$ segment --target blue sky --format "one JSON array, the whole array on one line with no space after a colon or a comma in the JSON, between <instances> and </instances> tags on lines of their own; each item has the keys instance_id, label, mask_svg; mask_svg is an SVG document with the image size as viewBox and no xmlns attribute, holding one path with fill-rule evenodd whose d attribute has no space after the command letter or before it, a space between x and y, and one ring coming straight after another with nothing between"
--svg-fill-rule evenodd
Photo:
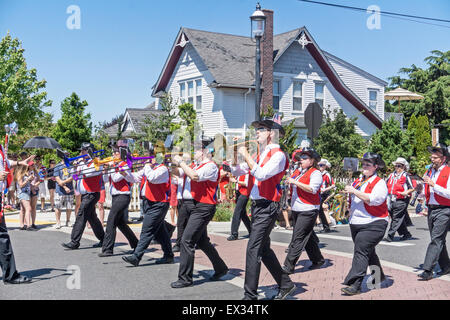
<instances>
[{"instance_id":1,"label":"blue sky","mask_svg":"<svg viewBox=\"0 0 450 320\"><path fill-rule=\"evenodd\" d=\"M0 0L0 37L5 36L8 30L22 41L28 66L37 69L39 78L47 79L48 98L53 100L53 106L45 111L53 113L55 122L60 116L60 102L74 91L89 103L87 109L92 115L93 123L109 120L123 112L126 107L144 107L154 100L151 96L151 88L157 80L177 33L182 26L202 30L240 35L250 35L250 16L255 9L256 0L193 0L189 1L171 0L160 1L78 0ZM396 74L400 68L412 65L424 66L423 60L434 49L445 51L450 49L450 28L439 27L381 16L381 30L369 30L366 25L369 14L290 0L262 0L261 7L274 10L274 31L276 35L305 25L321 48L343 59L384 80ZM376 4L381 10L450 20L450 0L444 0L347 0L321 0L327 2L365 8ZM65 12L70 5L78 5L81 11L81 30L70 30L65 26L70 14Z\"/></svg>"}]
</instances>

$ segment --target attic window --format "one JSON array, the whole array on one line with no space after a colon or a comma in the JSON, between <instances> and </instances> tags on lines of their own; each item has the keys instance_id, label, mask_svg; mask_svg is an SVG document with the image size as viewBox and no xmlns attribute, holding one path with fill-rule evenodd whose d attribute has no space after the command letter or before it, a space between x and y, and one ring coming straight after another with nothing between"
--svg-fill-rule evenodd
<instances>
[{"instance_id":1,"label":"attic window","mask_svg":"<svg viewBox=\"0 0 450 320\"><path fill-rule=\"evenodd\" d=\"M191 80L179 82L180 94L180 104L189 103L193 105L196 111L201 111L202 107L202 79L197 79L195 80Z\"/></svg>"}]
</instances>

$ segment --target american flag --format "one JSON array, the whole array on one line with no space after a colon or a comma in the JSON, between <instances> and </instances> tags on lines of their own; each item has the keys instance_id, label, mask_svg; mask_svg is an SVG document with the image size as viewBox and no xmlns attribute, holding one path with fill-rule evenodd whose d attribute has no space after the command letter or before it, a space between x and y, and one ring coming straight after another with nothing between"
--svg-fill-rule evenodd
<instances>
[{"instance_id":1,"label":"american flag","mask_svg":"<svg viewBox=\"0 0 450 320\"><path fill-rule=\"evenodd\" d=\"M279 114L277 113L275 113L272 120L276 123L277 123L281 125L281 118Z\"/></svg>"}]
</instances>

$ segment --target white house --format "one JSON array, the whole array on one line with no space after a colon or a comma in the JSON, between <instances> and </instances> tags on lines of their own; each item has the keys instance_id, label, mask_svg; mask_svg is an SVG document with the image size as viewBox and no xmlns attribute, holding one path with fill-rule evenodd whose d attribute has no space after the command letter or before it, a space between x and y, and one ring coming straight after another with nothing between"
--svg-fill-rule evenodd
<instances>
[{"instance_id":1,"label":"white house","mask_svg":"<svg viewBox=\"0 0 450 320\"><path fill-rule=\"evenodd\" d=\"M368 137L381 127L384 117L384 90L386 82L321 49L305 27L277 35L273 35L272 10L263 10L267 17L266 33L262 51L262 81L263 95L261 107L271 105L285 116L283 121L295 119L296 129L299 133L299 142L306 136L306 129L303 118L305 109L310 102L317 102L324 108L341 108L348 117L358 115L357 130L363 137ZM255 81L254 77L255 61L255 45L249 37L195 30L182 27L179 32L152 92L152 96L156 98L156 108L159 108L159 97L164 93L170 93L178 103L191 102L196 110L205 135L211 137L218 132L228 135L241 135L255 118Z\"/></svg>"}]
</instances>

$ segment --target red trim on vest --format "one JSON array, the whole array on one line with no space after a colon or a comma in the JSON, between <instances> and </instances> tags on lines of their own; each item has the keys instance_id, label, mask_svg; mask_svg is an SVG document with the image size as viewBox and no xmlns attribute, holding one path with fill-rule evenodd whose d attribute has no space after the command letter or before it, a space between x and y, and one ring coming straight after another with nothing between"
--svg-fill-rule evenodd
<instances>
[{"instance_id":1,"label":"red trim on vest","mask_svg":"<svg viewBox=\"0 0 450 320\"><path fill-rule=\"evenodd\" d=\"M117 191L122 192L129 192L131 189L131 185L125 178L117 182L114 182L111 177L109 177L110 183ZM118 168L116 168L116 172L119 172L120 168L126 166L127 164L127 163L123 161L119 163Z\"/></svg>"},{"instance_id":2,"label":"red trim on vest","mask_svg":"<svg viewBox=\"0 0 450 320\"><path fill-rule=\"evenodd\" d=\"M398 200L399 199L403 199L406 198L399 193L408 190L403 187L407 180L405 171L403 172L399 180L398 178L394 186L393 185L394 181L394 174L392 173L389 177L387 184L389 195L392 189L392 194L396 196ZM392 187L392 185L393 186L393 190Z\"/></svg>"},{"instance_id":3,"label":"red trim on vest","mask_svg":"<svg viewBox=\"0 0 450 320\"><path fill-rule=\"evenodd\" d=\"M367 212L371 215L375 217L378 217L383 218L388 216L389 215L388 210L387 203L386 199L381 205L375 206L371 206L367 204L364 201L364 206ZM366 193L370 194L377 183L381 180L383 180L381 178L377 176L373 181L373 182L368 184L365 189L364 193ZM356 183L359 179L354 182Z\"/></svg>"},{"instance_id":4,"label":"red trim on vest","mask_svg":"<svg viewBox=\"0 0 450 320\"><path fill-rule=\"evenodd\" d=\"M100 192L101 190L102 175L97 175L95 176L87 177L83 177L82 181L84 189L88 192L91 193L96 192ZM94 163L91 163L86 166L89 167Z\"/></svg>"},{"instance_id":5,"label":"red trim on vest","mask_svg":"<svg viewBox=\"0 0 450 320\"><path fill-rule=\"evenodd\" d=\"M450 167L448 166L444 166L444 167L441 171L435 183L436 184L444 188L447 188L447 185L450 173ZM434 193L434 196L439 205L446 206L450 206L450 199L445 198ZM431 194L429 185L425 183L425 193L427 204L429 203ZM431 169L428 174L431 173Z\"/></svg>"},{"instance_id":6,"label":"red trim on vest","mask_svg":"<svg viewBox=\"0 0 450 320\"><path fill-rule=\"evenodd\" d=\"M212 204L217 204L217 198L216 194L218 186L219 174L216 181L210 181L210 180L199 182L193 181L191 178L191 192L193 199L201 203ZM205 165L209 163L214 163L213 160L202 164L194 170L196 171Z\"/></svg>"},{"instance_id":7,"label":"red trim on vest","mask_svg":"<svg viewBox=\"0 0 450 320\"><path fill-rule=\"evenodd\" d=\"M250 178L249 178L247 183L247 187L241 186L243 185L238 184L238 189L239 193L243 195L248 197L250 193L251 189L249 187L249 182ZM245 182L246 176L248 175L242 175L238 177L238 182Z\"/></svg>"},{"instance_id":8,"label":"red trim on vest","mask_svg":"<svg viewBox=\"0 0 450 320\"><path fill-rule=\"evenodd\" d=\"M305 191L298 187L296 187L298 196L303 203L311 205L320 205L320 196L319 192L315 193L315 194ZM305 184L309 185L310 183L310 178L313 172L318 171L320 171L315 168L311 167L304 175L300 177L298 181ZM300 175L300 170L296 169L292 175L293 176L290 177L294 179ZM291 195L292 193L292 186L291 188Z\"/></svg>"},{"instance_id":9,"label":"red trim on vest","mask_svg":"<svg viewBox=\"0 0 450 320\"><path fill-rule=\"evenodd\" d=\"M141 191L145 183L145 198L150 201L155 202L169 202L170 198L170 187L171 189L170 175L168 181L169 182L159 184L149 183L145 175L145 173L141 182L140 189ZM155 170L162 166L163 166L168 170L163 164L159 165L152 170Z\"/></svg>"}]
</instances>

